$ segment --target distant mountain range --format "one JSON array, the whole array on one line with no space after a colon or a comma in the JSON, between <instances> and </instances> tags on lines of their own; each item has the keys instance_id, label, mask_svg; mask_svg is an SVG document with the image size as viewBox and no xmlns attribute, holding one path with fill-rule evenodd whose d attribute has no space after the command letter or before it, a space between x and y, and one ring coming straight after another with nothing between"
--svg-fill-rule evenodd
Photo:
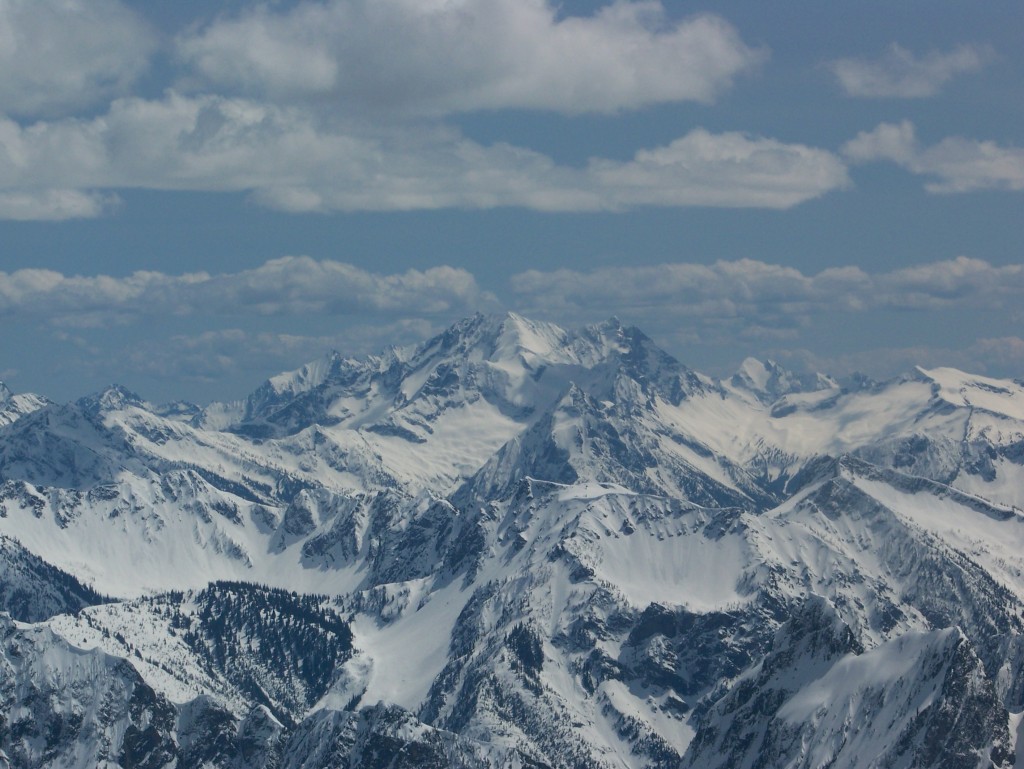
<instances>
[{"instance_id":1,"label":"distant mountain range","mask_svg":"<svg viewBox=\"0 0 1024 769\"><path fill-rule=\"evenodd\" d=\"M748 359L732 378L720 380L689 370L636 329L610 322L573 331L511 315L469 317L423 345L356 360L335 354L271 379L237 403L153 405L117 386L66 405L0 388L0 612L0 767L293 769L415 767L606 769L718 768L949 769L1015 766L1024 693L1024 385L948 369L918 370L888 382L795 375L774 363Z\"/></svg>"}]
</instances>

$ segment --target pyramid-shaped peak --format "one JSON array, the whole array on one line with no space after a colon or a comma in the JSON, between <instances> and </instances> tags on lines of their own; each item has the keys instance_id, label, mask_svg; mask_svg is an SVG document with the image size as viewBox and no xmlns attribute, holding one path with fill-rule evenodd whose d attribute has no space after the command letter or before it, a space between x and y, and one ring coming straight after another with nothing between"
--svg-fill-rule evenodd
<instances>
[{"instance_id":1,"label":"pyramid-shaped peak","mask_svg":"<svg viewBox=\"0 0 1024 769\"><path fill-rule=\"evenodd\" d=\"M749 356L742 363L730 380L731 386L749 392L763 402L770 403L790 393L810 392L835 388L839 386L831 377L818 373L810 373L800 374L790 371L771 359L761 360Z\"/></svg>"},{"instance_id":2,"label":"pyramid-shaped peak","mask_svg":"<svg viewBox=\"0 0 1024 769\"><path fill-rule=\"evenodd\" d=\"M0 403L8 402L13 395L12 391L8 388L4 382L0 381Z\"/></svg>"},{"instance_id":3,"label":"pyramid-shaped peak","mask_svg":"<svg viewBox=\"0 0 1024 769\"><path fill-rule=\"evenodd\" d=\"M525 360L529 362L556 362L565 357L565 347L569 336L565 330L552 323L531 320L512 312L502 314L486 315L480 313L457 322L441 334L425 343L421 348L421 353L464 357L468 360L488 360L494 362Z\"/></svg>"},{"instance_id":4,"label":"pyramid-shaped peak","mask_svg":"<svg viewBox=\"0 0 1024 769\"><path fill-rule=\"evenodd\" d=\"M564 350L568 337L567 332L555 324L530 320L514 313L508 313L501 319L500 332L494 341L494 357L499 360L514 357L524 357L528 359L560 359L564 357Z\"/></svg>"},{"instance_id":5,"label":"pyramid-shaped peak","mask_svg":"<svg viewBox=\"0 0 1024 769\"><path fill-rule=\"evenodd\" d=\"M490 314L477 313L454 323L443 335L449 335L455 337L478 337L493 338L506 333L516 333L528 331L540 327L553 325L542 322L531 320L514 312L509 312Z\"/></svg>"},{"instance_id":6,"label":"pyramid-shaped peak","mask_svg":"<svg viewBox=\"0 0 1024 769\"><path fill-rule=\"evenodd\" d=\"M779 367L772 361L762 361L753 357L746 357L732 378L733 385L744 387L756 392L762 392L766 391L771 381L773 373L777 375L780 371Z\"/></svg>"},{"instance_id":7,"label":"pyramid-shaped peak","mask_svg":"<svg viewBox=\"0 0 1024 769\"><path fill-rule=\"evenodd\" d=\"M268 379L267 383L274 392L280 394L290 393L295 394L312 389L322 384L339 365L344 358L339 352L333 350L327 354L316 360L306 364L295 370L279 374Z\"/></svg>"},{"instance_id":8,"label":"pyramid-shaped peak","mask_svg":"<svg viewBox=\"0 0 1024 769\"><path fill-rule=\"evenodd\" d=\"M131 406L144 406L146 402L138 395L120 384L112 384L99 392L81 399L78 404L90 411L115 411Z\"/></svg>"},{"instance_id":9,"label":"pyramid-shaped peak","mask_svg":"<svg viewBox=\"0 0 1024 769\"><path fill-rule=\"evenodd\" d=\"M613 333L617 334L623 332L625 328L618 316L613 315L606 320L598 325L599 328L609 333Z\"/></svg>"},{"instance_id":10,"label":"pyramid-shaped peak","mask_svg":"<svg viewBox=\"0 0 1024 769\"><path fill-rule=\"evenodd\" d=\"M660 349L641 329L635 326L627 326L615 315L605 321L587 326L579 332L580 336L589 340L608 353L634 353L640 348Z\"/></svg>"}]
</instances>

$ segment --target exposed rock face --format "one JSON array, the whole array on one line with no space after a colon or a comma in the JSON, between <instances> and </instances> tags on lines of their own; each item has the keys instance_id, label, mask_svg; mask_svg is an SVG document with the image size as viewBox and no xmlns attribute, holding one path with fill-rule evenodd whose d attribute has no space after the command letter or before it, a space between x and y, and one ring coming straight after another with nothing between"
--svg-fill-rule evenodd
<instances>
[{"instance_id":1,"label":"exposed rock face","mask_svg":"<svg viewBox=\"0 0 1024 769\"><path fill-rule=\"evenodd\" d=\"M824 599L814 598L781 628L769 653L706 712L683 765L690 767L936 767L1013 766L1013 758L1007 726L1007 714L967 639L955 629L907 634L865 652L853 634Z\"/></svg>"},{"instance_id":2,"label":"exposed rock face","mask_svg":"<svg viewBox=\"0 0 1024 769\"><path fill-rule=\"evenodd\" d=\"M45 627L20 629L13 621L0 615L0 641L3 655L0 672L0 745L12 767L91 767L111 765L163 768L172 762L176 754L174 731L176 712L173 705L147 685L127 660L96 651L85 652L72 647Z\"/></svg>"},{"instance_id":3,"label":"exposed rock face","mask_svg":"<svg viewBox=\"0 0 1024 769\"><path fill-rule=\"evenodd\" d=\"M12 618L25 622L41 622L57 614L76 613L85 607L103 603L105 599L69 574L49 564L27 550L16 541L0 536L0 611L8 613Z\"/></svg>"}]
</instances>

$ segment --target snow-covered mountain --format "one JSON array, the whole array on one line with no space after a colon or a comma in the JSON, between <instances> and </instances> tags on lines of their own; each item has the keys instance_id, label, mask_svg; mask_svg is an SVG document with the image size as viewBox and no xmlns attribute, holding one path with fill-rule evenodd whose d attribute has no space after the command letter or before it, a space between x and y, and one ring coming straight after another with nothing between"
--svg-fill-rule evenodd
<instances>
[{"instance_id":1,"label":"snow-covered mountain","mask_svg":"<svg viewBox=\"0 0 1024 769\"><path fill-rule=\"evenodd\" d=\"M48 404L46 399L34 394L20 394L16 395L0 380L0 426L12 423L19 418Z\"/></svg>"},{"instance_id":2,"label":"snow-covered mountain","mask_svg":"<svg viewBox=\"0 0 1024 769\"><path fill-rule=\"evenodd\" d=\"M893 381L845 386L824 375L800 376L750 358L725 381L691 371L618 320L572 331L511 315L470 317L422 345L359 360L333 355L272 379L237 404L155 406L118 386L65 405L0 389L0 609L7 611L0 685L0 756L12 766L351 767L1013 767L1024 694L1024 386L947 369L917 370Z\"/></svg>"}]
</instances>

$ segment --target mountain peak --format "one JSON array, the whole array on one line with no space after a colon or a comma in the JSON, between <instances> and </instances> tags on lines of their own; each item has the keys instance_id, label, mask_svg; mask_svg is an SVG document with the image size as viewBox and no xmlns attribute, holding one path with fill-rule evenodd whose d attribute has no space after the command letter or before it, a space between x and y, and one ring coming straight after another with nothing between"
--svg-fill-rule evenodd
<instances>
[{"instance_id":1,"label":"mountain peak","mask_svg":"<svg viewBox=\"0 0 1024 769\"><path fill-rule=\"evenodd\" d=\"M131 406L144 406L145 402L139 395L118 384L112 384L99 392L79 400L79 404L89 411L115 411Z\"/></svg>"},{"instance_id":2,"label":"mountain peak","mask_svg":"<svg viewBox=\"0 0 1024 769\"><path fill-rule=\"evenodd\" d=\"M267 383L275 394L297 394L315 388L324 382L332 372L336 370L343 357L338 351L333 350L320 358L306 364L295 370L279 374L268 379Z\"/></svg>"},{"instance_id":3,"label":"mountain peak","mask_svg":"<svg viewBox=\"0 0 1024 769\"><path fill-rule=\"evenodd\" d=\"M558 352L566 343L567 335L565 331L556 325L549 323L532 321L510 312L501 319L500 332L495 340L494 357L500 361L514 357L520 358L529 364L555 357L562 357L562 353Z\"/></svg>"},{"instance_id":4,"label":"mountain peak","mask_svg":"<svg viewBox=\"0 0 1024 769\"><path fill-rule=\"evenodd\" d=\"M40 396L32 394L14 394L4 383L0 381L0 426L8 424L49 404L48 400Z\"/></svg>"},{"instance_id":5,"label":"mountain peak","mask_svg":"<svg viewBox=\"0 0 1024 769\"><path fill-rule=\"evenodd\" d=\"M455 323L441 334L423 344L420 349L421 354L439 354L446 357L459 356L470 362L488 361L495 364L508 363L523 363L531 368L540 363L563 362L568 334L558 326L550 323L531 320L512 312L502 314L486 315L479 313Z\"/></svg>"},{"instance_id":6,"label":"mountain peak","mask_svg":"<svg viewBox=\"0 0 1024 769\"><path fill-rule=\"evenodd\" d=\"M739 368L732 378L733 383L738 386L743 386L763 392L768 386L772 377L778 370L777 364L770 360L763 362L755 357L747 357L741 364Z\"/></svg>"},{"instance_id":7,"label":"mountain peak","mask_svg":"<svg viewBox=\"0 0 1024 769\"><path fill-rule=\"evenodd\" d=\"M954 405L977 409L1018 419L1024 418L1024 387L1011 380L1005 380L970 374L954 368L946 367L927 369L917 366L912 377L918 380L930 384L935 397Z\"/></svg>"},{"instance_id":8,"label":"mountain peak","mask_svg":"<svg viewBox=\"0 0 1024 769\"><path fill-rule=\"evenodd\" d=\"M807 374L795 374L769 358L763 361L753 357L747 357L742 363L737 371L730 379L730 383L733 387L749 392L764 403L769 404L787 394L823 390L837 388L838 384L830 377L819 373Z\"/></svg>"},{"instance_id":9,"label":"mountain peak","mask_svg":"<svg viewBox=\"0 0 1024 769\"><path fill-rule=\"evenodd\" d=\"M597 327L606 332L613 334L620 334L624 331L624 327L620 319L615 315L613 315L606 320L598 324Z\"/></svg>"},{"instance_id":10,"label":"mountain peak","mask_svg":"<svg viewBox=\"0 0 1024 769\"><path fill-rule=\"evenodd\" d=\"M188 401L178 400L170 403L162 404L153 408L153 413L166 419L181 421L190 421L196 418L202 414L203 409L197 405Z\"/></svg>"}]
</instances>

